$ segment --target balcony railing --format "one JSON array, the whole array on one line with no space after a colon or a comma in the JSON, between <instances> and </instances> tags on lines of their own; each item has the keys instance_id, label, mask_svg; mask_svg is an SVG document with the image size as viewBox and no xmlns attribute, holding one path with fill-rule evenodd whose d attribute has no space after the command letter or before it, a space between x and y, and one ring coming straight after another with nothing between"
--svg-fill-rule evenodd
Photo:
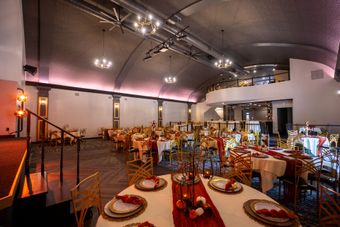
<instances>
[{"instance_id":1,"label":"balcony railing","mask_svg":"<svg viewBox=\"0 0 340 227\"><path fill-rule=\"evenodd\" d=\"M290 80L289 71L287 70L281 71L277 73L268 75L260 76L246 78L231 80L223 80L213 84L208 87L208 92L216 91L217 90L229 88L234 87L244 87L262 85L268 84L277 83Z\"/></svg>"}]
</instances>

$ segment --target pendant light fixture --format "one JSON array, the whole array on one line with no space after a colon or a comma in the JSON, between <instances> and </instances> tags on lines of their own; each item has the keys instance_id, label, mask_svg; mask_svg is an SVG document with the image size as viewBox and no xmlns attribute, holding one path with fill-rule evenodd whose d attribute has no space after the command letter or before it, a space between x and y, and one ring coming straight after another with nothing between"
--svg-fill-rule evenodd
<instances>
[{"instance_id":1,"label":"pendant light fixture","mask_svg":"<svg viewBox=\"0 0 340 227\"><path fill-rule=\"evenodd\" d=\"M137 19L134 23L134 27L141 33L144 35L151 35L155 33L157 31L161 24L159 20L155 19L153 15L151 14L149 14L144 16L138 15L137 14Z\"/></svg>"},{"instance_id":2,"label":"pendant light fixture","mask_svg":"<svg viewBox=\"0 0 340 227\"><path fill-rule=\"evenodd\" d=\"M229 61L231 60L225 58L224 55L219 60L215 62L215 66L220 69L225 69L231 66L232 65L232 61ZM221 47L223 51L224 34L224 31L222 28L221 33Z\"/></svg>"},{"instance_id":3,"label":"pendant light fixture","mask_svg":"<svg viewBox=\"0 0 340 227\"><path fill-rule=\"evenodd\" d=\"M177 78L174 76L172 76L171 71L172 61L172 57L170 54L169 59L169 75L165 77L164 78L165 83L172 84L177 82Z\"/></svg>"},{"instance_id":4,"label":"pendant light fixture","mask_svg":"<svg viewBox=\"0 0 340 227\"><path fill-rule=\"evenodd\" d=\"M108 60L105 56L105 29L103 29L102 32L102 57L100 58L96 58L94 61L94 65L99 68L104 69L109 69L112 65L112 61Z\"/></svg>"}]
</instances>

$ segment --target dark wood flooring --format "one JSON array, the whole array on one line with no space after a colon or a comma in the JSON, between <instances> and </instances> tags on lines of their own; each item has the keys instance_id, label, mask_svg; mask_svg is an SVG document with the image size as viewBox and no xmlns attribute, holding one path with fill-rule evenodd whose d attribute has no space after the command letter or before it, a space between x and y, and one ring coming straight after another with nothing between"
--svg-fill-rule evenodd
<instances>
[{"instance_id":1,"label":"dark wood flooring","mask_svg":"<svg viewBox=\"0 0 340 227\"><path fill-rule=\"evenodd\" d=\"M117 151L111 141L99 139L84 140L81 145L80 162L80 180L92 174L98 170L101 174L101 192L103 205L104 204L113 198L112 197L127 187L128 185L125 165L127 158L132 158L132 156L127 157L126 153L122 151ZM49 182L49 188L59 184L59 175L60 145L58 146L45 146L45 170L48 174ZM76 145L66 145L64 148L64 184L68 184L69 188L76 185ZM34 144L32 147L31 172L40 171L40 157L41 149L39 144ZM166 167L155 165L154 169L155 175L160 175L170 173L171 169ZM69 196L69 190L62 192L65 196Z\"/></svg>"}]
</instances>

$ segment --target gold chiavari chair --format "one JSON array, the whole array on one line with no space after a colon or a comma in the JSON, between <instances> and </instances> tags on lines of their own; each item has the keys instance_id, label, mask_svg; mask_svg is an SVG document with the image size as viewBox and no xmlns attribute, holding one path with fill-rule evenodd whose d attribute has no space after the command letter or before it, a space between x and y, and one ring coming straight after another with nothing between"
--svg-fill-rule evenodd
<instances>
[{"instance_id":1,"label":"gold chiavari chair","mask_svg":"<svg viewBox=\"0 0 340 227\"><path fill-rule=\"evenodd\" d=\"M238 153L233 150L230 153L230 168L224 173L223 177L228 178L234 178L244 184L251 186L252 178L252 167L251 156L250 152L248 153Z\"/></svg>"},{"instance_id":2,"label":"gold chiavari chair","mask_svg":"<svg viewBox=\"0 0 340 227\"><path fill-rule=\"evenodd\" d=\"M102 211L102 207L100 191L100 173L96 171L96 173L88 177L83 180L71 190L71 195L73 211L76 217L77 227L84 227L84 220L86 216L87 211L93 206L98 209L100 215Z\"/></svg>"},{"instance_id":3,"label":"gold chiavari chair","mask_svg":"<svg viewBox=\"0 0 340 227\"><path fill-rule=\"evenodd\" d=\"M258 132L256 132L254 133L255 137L255 144L258 145L259 145L260 133Z\"/></svg>"},{"instance_id":4,"label":"gold chiavari chair","mask_svg":"<svg viewBox=\"0 0 340 227\"><path fill-rule=\"evenodd\" d=\"M320 226L340 226L340 194L333 190L321 185L320 192L319 216L319 222Z\"/></svg>"},{"instance_id":5,"label":"gold chiavari chair","mask_svg":"<svg viewBox=\"0 0 340 227\"><path fill-rule=\"evenodd\" d=\"M287 140L282 138L280 135L279 131L278 133L277 144L277 146L283 149L288 149Z\"/></svg>"},{"instance_id":6,"label":"gold chiavari chair","mask_svg":"<svg viewBox=\"0 0 340 227\"><path fill-rule=\"evenodd\" d=\"M137 160L127 161L127 168L128 184L129 186L135 183L139 180L143 178L152 176L153 174L153 161L152 157L148 157L144 163L140 160Z\"/></svg>"},{"instance_id":7,"label":"gold chiavari chair","mask_svg":"<svg viewBox=\"0 0 340 227\"><path fill-rule=\"evenodd\" d=\"M323 158L323 162L324 162L320 179L323 182L333 186L333 188L335 191L339 182L339 175L338 173L340 165L340 157L339 153L336 148L328 148L322 147L321 150L321 155Z\"/></svg>"},{"instance_id":8,"label":"gold chiavari chair","mask_svg":"<svg viewBox=\"0 0 340 227\"><path fill-rule=\"evenodd\" d=\"M308 190L312 190L316 191L317 195L317 204L319 199L320 179L323 160L322 157L318 157L311 159L301 159L301 156L297 155L295 155L295 172L293 178L294 179L289 180L285 179L284 181L287 183L292 184L294 187L292 194L293 194L294 209L296 210L297 201L298 197L301 193L301 192L305 192ZM311 183L307 183L309 178L311 181ZM305 182L304 177L304 176L307 178ZM315 180L316 184L312 184Z\"/></svg>"},{"instance_id":9,"label":"gold chiavari chair","mask_svg":"<svg viewBox=\"0 0 340 227\"><path fill-rule=\"evenodd\" d=\"M164 150L163 153L165 157L168 156L170 164L171 166L173 158L173 157L177 155L177 160L182 160L183 156L182 152L181 139L177 138L175 140L171 142L170 149Z\"/></svg>"},{"instance_id":10,"label":"gold chiavari chair","mask_svg":"<svg viewBox=\"0 0 340 227\"><path fill-rule=\"evenodd\" d=\"M334 147L338 147L339 134L330 134L329 142L330 146Z\"/></svg>"}]
</instances>

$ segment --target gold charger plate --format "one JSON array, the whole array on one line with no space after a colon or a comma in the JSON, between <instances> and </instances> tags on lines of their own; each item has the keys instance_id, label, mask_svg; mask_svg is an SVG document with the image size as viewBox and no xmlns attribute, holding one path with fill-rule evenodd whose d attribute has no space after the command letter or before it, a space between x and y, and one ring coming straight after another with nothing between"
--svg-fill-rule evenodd
<instances>
[{"instance_id":1,"label":"gold charger plate","mask_svg":"<svg viewBox=\"0 0 340 227\"><path fill-rule=\"evenodd\" d=\"M139 180L135 183L135 188L142 191L156 191L164 189L167 185L167 181L163 178L160 178L159 176L159 184L156 188L152 187L145 187L145 181L149 181L144 178L143 178ZM150 181L152 181L151 179Z\"/></svg>"},{"instance_id":2,"label":"gold charger plate","mask_svg":"<svg viewBox=\"0 0 340 227\"><path fill-rule=\"evenodd\" d=\"M132 212L123 214L113 213L109 208L112 201L108 202L104 207L103 213L102 214L103 218L114 221L121 221L128 220L137 216L144 212L147 206L147 201L143 198L142 197L138 196L139 197L142 199L143 199L143 203L139 208Z\"/></svg>"},{"instance_id":3,"label":"gold charger plate","mask_svg":"<svg viewBox=\"0 0 340 227\"><path fill-rule=\"evenodd\" d=\"M125 203L121 200L114 197L111 201L109 205L109 208L112 213L119 214L127 214L136 212L144 204L139 205L137 204L133 204ZM135 195L130 195L128 196L133 196L143 200L143 198L139 196ZM118 205L119 206L124 209L118 209Z\"/></svg>"},{"instance_id":4,"label":"gold charger plate","mask_svg":"<svg viewBox=\"0 0 340 227\"><path fill-rule=\"evenodd\" d=\"M227 193L237 193L242 191L243 189L242 185L238 182L236 182L237 184L237 188L233 189L230 189L226 190L225 187L225 182L230 179L228 179L219 177L214 177L208 181L208 186L212 189L220 192ZM223 187L221 186L224 185Z\"/></svg>"},{"instance_id":5,"label":"gold charger plate","mask_svg":"<svg viewBox=\"0 0 340 227\"><path fill-rule=\"evenodd\" d=\"M173 175L173 180L176 182L180 184L182 184L182 179L180 179L184 176L183 175L182 173L177 173ZM200 178L197 174L195 177L194 184L198 183L200 180ZM193 183L192 179L190 180L191 179L187 179L186 182L186 184L191 184Z\"/></svg>"},{"instance_id":6,"label":"gold charger plate","mask_svg":"<svg viewBox=\"0 0 340 227\"><path fill-rule=\"evenodd\" d=\"M282 209L287 212L292 212L279 204L266 200L254 199L252 199L247 201L243 204L243 207L245 211L250 217L259 222L273 226L299 226L299 222L298 219L287 219L289 218L278 220L281 218L276 218L268 217L264 215L260 214L257 213L254 207L255 204L260 202L265 203L272 204L280 209Z\"/></svg>"},{"instance_id":7,"label":"gold charger plate","mask_svg":"<svg viewBox=\"0 0 340 227\"><path fill-rule=\"evenodd\" d=\"M140 223L133 223L123 226L124 227L139 227L137 226L143 223L138 222ZM151 222L150 224L152 224ZM153 226L154 226L154 225L153 224Z\"/></svg>"}]
</instances>

